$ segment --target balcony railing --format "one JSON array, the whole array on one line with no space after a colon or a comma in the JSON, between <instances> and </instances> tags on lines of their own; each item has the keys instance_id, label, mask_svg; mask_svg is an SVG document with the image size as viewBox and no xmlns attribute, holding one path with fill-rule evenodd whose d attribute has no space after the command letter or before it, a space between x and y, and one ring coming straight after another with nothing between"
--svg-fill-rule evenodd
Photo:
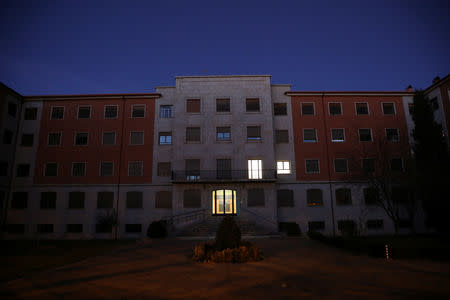
<instances>
[{"instance_id":1,"label":"balcony railing","mask_svg":"<svg viewBox=\"0 0 450 300\"><path fill-rule=\"evenodd\" d=\"M276 174L276 170L272 169L265 169L261 170L257 170L253 171L245 170L198 170L194 171L188 170L176 171L172 171L172 181L185 182L194 182L217 181L273 181L277 178Z\"/></svg>"}]
</instances>

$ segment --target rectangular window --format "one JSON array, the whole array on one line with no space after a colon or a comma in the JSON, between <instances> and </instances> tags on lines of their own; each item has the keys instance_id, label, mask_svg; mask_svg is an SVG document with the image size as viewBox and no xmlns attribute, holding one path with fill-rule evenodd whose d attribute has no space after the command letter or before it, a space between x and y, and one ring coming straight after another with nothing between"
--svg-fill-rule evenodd
<instances>
[{"instance_id":1,"label":"rectangular window","mask_svg":"<svg viewBox=\"0 0 450 300\"><path fill-rule=\"evenodd\" d=\"M13 132L11 130L5 129L3 135L3 144L12 144L13 136Z\"/></svg>"},{"instance_id":2,"label":"rectangular window","mask_svg":"<svg viewBox=\"0 0 450 300\"><path fill-rule=\"evenodd\" d=\"M48 136L48 146L59 146L61 143L61 133L59 132L57 133L49 133Z\"/></svg>"},{"instance_id":3,"label":"rectangular window","mask_svg":"<svg viewBox=\"0 0 450 300\"><path fill-rule=\"evenodd\" d=\"M403 166L403 162L402 158L392 158L390 161L390 167L391 171L396 172L403 172L404 170Z\"/></svg>"},{"instance_id":4,"label":"rectangular window","mask_svg":"<svg viewBox=\"0 0 450 300\"><path fill-rule=\"evenodd\" d=\"M102 191L103 192L98 192L97 197L97 208L100 209L109 209L113 208L114 194L114 192Z\"/></svg>"},{"instance_id":5,"label":"rectangular window","mask_svg":"<svg viewBox=\"0 0 450 300\"><path fill-rule=\"evenodd\" d=\"M232 170L231 159L217 159L216 162L216 169L217 175L216 173L217 179L231 179L232 175Z\"/></svg>"},{"instance_id":6,"label":"rectangular window","mask_svg":"<svg viewBox=\"0 0 450 300\"><path fill-rule=\"evenodd\" d=\"M316 129L303 129L303 141L306 142L317 142L317 140Z\"/></svg>"},{"instance_id":7,"label":"rectangular window","mask_svg":"<svg viewBox=\"0 0 450 300\"><path fill-rule=\"evenodd\" d=\"M259 126L247 126L247 140L250 141L257 141L261 140L261 127Z\"/></svg>"},{"instance_id":8,"label":"rectangular window","mask_svg":"<svg viewBox=\"0 0 450 300\"><path fill-rule=\"evenodd\" d=\"M21 146L26 147L32 147L33 145L34 139L34 135L32 134L22 134L21 145Z\"/></svg>"},{"instance_id":9,"label":"rectangular window","mask_svg":"<svg viewBox=\"0 0 450 300\"><path fill-rule=\"evenodd\" d=\"M414 111L414 103L408 103L408 110L410 115L413 115Z\"/></svg>"},{"instance_id":10,"label":"rectangular window","mask_svg":"<svg viewBox=\"0 0 450 300\"><path fill-rule=\"evenodd\" d=\"M341 128L337 129L331 129L331 136L332 142L344 142L345 140L345 130Z\"/></svg>"},{"instance_id":11,"label":"rectangular window","mask_svg":"<svg viewBox=\"0 0 450 300\"><path fill-rule=\"evenodd\" d=\"M17 104L10 102L8 102L8 114L13 117L16 117L17 108Z\"/></svg>"},{"instance_id":12,"label":"rectangular window","mask_svg":"<svg viewBox=\"0 0 450 300\"><path fill-rule=\"evenodd\" d=\"M44 176L48 176L50 177L57 176L58 170L58 164L54 162L50 162L52 163L46 163L45 167Z\"/></svg>"},{"instance_id":13,"label":"rectangular window","mask_svg":"<svg viewBox=\"0 0 450 300\"><path fill-rule=\"evenodd\" d=\"M248 178L251 179L262 179L262 160L249 159L248 162Z\"/></svg>"},{"instance_id":14,"label":"rectangular window","mask_svg":"<svg viewBox=\"0 0 450 300\"><path fill-rule=\"evenodd\" d=\"M170 132L160 132L159 135L159 144L162 145L171 145L172 143L172 133Z\"/></svg>"},{"instance_id":15,"label":"rectangular window","mask_svg":"<svg viewBox=\"0 0 450 300\"><path fill-rule=\"evenodd\" d=\"M399 132L397 128L386 128L385 130L386 134L386 138L388 142L399 142Z\"/></svg>"},{"instance_id":16,"label":"rectangular window","mask_svg":"<svg viewBox=\"0 0 450 300\"><path fill-rule=\"evenodd\" d=\"M126 195L126 205L127 209L139 209L143 208L143 193L139 191L128 191Z\"/></svg>"},{"instance_id":17,"label":"rectangular window","mask_svg":"<svg viewBox=\"0 0 450 300\"><path fill-rule=\"evenodd\" d=\"M329 113L331 116L342 115L342 112L341 103L332 102L330 103L329 104Z\"/></svg>"},{"instance_id":18,"label":"rectangular window","mask_svg":"<svg viewBox=\"0 0 450 300\"><path fill-rule=\"evenodd\" d=\"M285 103L274 103L273 105L274 115L280 116L281 115L287 115L287 104Z\"/></svg>"},{"instance_id":19,"label":"rectangular window","mask_svg":"<svg viewBox=\"0 0 450 300\"><path fill-rule=\"evenodd\" d=\"M157 166L157 176L164 177L170 177L171 175L171 163L169 162L159 162Z\"/></svg>"},{"instance_id":20,"label":"rectangular window","mask_svg":"<svg viewBox=\"0 0 450 300\"><path fill-rule=\"evenodd\" d=\"M144 118L145 116L145 105L132 105L132 118Z\"/></svg>"},{"instance_id":21,"label":"rectangular window","mask_svg":"<svg viewBox=\"0 0 450 300\"><path fill-rule=\"evenodd\" d=\"M346 188L340 188L335 191L336 204L339 205L351 205L352 203L351 190Z\"/></svg>"},{"instance_id":22,"label":"rectangular window","mask_svg":"<svg viewBox=\"0 0 450 300\"><path fill-rule=\"evenodd\" d=\"M294 195L293 190L283 189L279 189L281 190L277 190L277 206L280 207L294 207Z\"/></svg>"},{"instance_id":23,"label":"rectangular window","mask_svg":"<svg viewBox=\"0 0 450 300\"><path fill-rule=\"evenodd\" d=\"M304 161L306 162L305 163L306 173L309 174L315 174L320 173L319 159L308 159Z\"/></svg>"},{"instance_id":24,"label":"rectangular window","mask_svg":"<svg viewBox=\"0 0 450 300\"><path fill-rule=\"evenodd\" d=\"M200 208L201 206L201 191L198 189L194 189L192 190L185 190L184 192L183 207L186 208Z\"/></svg>"},{"instance_id":25,"label":"rectangular window","mask_svg":"<svg viewBox=\"0 0 450 300\"><path fill-rule=\"evenodd\" d=\"M301 111L303 116L314 116L315 114L315 112L314 103L302 103L301 106Z\"/></svg>"},{"instance_id":26,"label":"rectangular window","mask_svg":"<svg viewBox=\"0 0 450 300\"><path fill-rule=\"evenodd\" d=\"M334 171L337 173L347 173L348 171L348 166L347 159L334 159Z\"/></svg>"},{"instance_id":27,"label":"rectangular window","mask_svg":"<svg viewBox=\"0 0 450 300\"><path fill-rule=\"evenodd\" d=\"M186 141L189 142L200 142L200 127L187 127L186 130Z\"/></svg>"},{"instance_id":28,"label":"rectangular window","mask_svg":"<svg viewBox=\"0 0 450 300\"><path fill-rule=\"evenodd\" d=\"M366 225L368 230L379 230L383 229L383 220L381 219L376 219L372 220L367 220Z\"/></svg>"},{"instance_id":29,"label":"rectangular window","mask_svg":"<svg viewBox=\"0 0 450 300\"><path fill-rule=\"evenodd\" d=\"M290 161L277 161L277 174L291 174Z\"/></svg>"},{"instance_id":30,"label":"rectangular window","mask_svg":"<svg viewBox=\"0 0 450 300\"><path fill-rule=\"evenodd\" d=\"M260 110L260 105L259 98L247 98L246 101L246 112L259 112Z\"/></svg>"},{"instance_id":31,"label":"rectangular window","mask_svg":"<svg viewBox=\"0 0 450 300\"><path fill-rule=\"evenodd\" d=\"M27 207L28 196L28 192L13 192L11 203L11 208L14 209L26 209Z\"/></svg>"},{"instance_id":32,"label":"rectangular window","mask_svg":"<svg viewBox=\"0 0 450 300\"><path fill-rule=\"evenodd\" d=\"M186 112L189 113L200 113L201 111L201 104L200 99L187 99L186 102Z\"/></svg>"},{"instance_id":33,"label":"rectangular window","mask_svg":"<svg viewBox=\"0 0 450 300\"><path fill-rule=\"evenodd\" d=\"M6 224L6 231L10 234L24 234L25 232L25 224Z\"/></svg>"},{"instance_id":34,"label":"rectangular window","mask_svg":"<svg viewBox=\"0 0 450 300\"><path fill-rule=\"evenodd\" d=\"M69 209L84 209L85 195L85 193L84 192L74 191L73 192L69 192Z\"/></svg>"},{"instance_id":35,"label":"rectangular window","mask_svg":"<svg viewBox=\"0 0 450 300\"><path fill-rule=\"evenodd\" d=\"M54 120L60 120L64 119L64 107L52 107L51 114L51 119Z\"/></svg>"},{"instance_id":36,"label":"rectangular window","mask_svg":"<svg viewBox=\"0 0 450 300\"><path fill-rule=\"evenodd\" d=\"M56 192L41 192L40 205L40 209L56 209L56 196L57 198Z\"/></svg>"},{"instance_id":37,"label":"rectangular window","mask_svg":"<svg viewBox=\"0 0 450 300\"><path fill-rule=\"evenodd\" d=\"M395 107L394 103L382 103L382 108L384 116L385 115L395 115Z\"/></svg>"},{"instance_id":38,"label":"rectangular window","mask_svg":"<svg viewBox=\"0 0 450 300\"><path fill-rule=\"evenodd\" d=\"M115 145L116 143L116 132L103 132L102 139L102 145Z\"/></svg>"},{"instance_id":39,"label":"rectangular window","mask_svg":"<svg viewBox=\"0 0 450 300\"><path fill-rule=\"evenodd\" d=\"M308 231L311 232L317 231L321 231L325 230L325 222L323 221L311 221L309 222L308 223Z\"/></svg>"},{"instance_id":40,"label":"rectangular window","mask_svg":"<svg viewBox=\"0 0 450 300\"><path fill-rule=\"evenodd\" d=\"M26 108L24 114L24 120L36 120L37 118L37 108Z\"/></svg>"},{"instance_id":41,"label":"rectangular window","mask_svg":"<svg viewBox=\"0 0 450 300\"><path fill-rule=\"evenodd\" d=\"M230 112L230 99L216 99L216 112Z\"/></svg>"},{"instance_id":42,"label":"rectangular window","mask_svg":"<svg viewBox=\"0 0 450 300\"><path fill-rule=\"evenodd\" d=\"M354 221L352 220L338 220L338 229L342 234L347 235L352 235L355 233L356 229L356 225Z\"/></svg>"},{"instance_id":43,"label":"rectangular window","mask_svg":"<svg viewBox=\"0 0 450 300\"><path fill-rule=\"evenodd\" d=\"M89 106L79 106L78 109L78 119L89 119L91 116L91 107Z\"/></svg>"},{"instance_id":44,"label":"rectangular window","mask_svg":"<svg viewBox=\"0 0 450 300\"><path fill-rule=\"evenodd\" d=\"M289 135L288 130L275 130L275 141L277 144L284 143L289 143Z\"/></svg>"},{"instance_id":45,"label":"rectangular window","mask_svg":"<svg viewBox=\"0 0 450 300\"><path fill-rule=\"evenodd\" d=\"M321 189L309 189L306 191L307 201L307 206L311 207L318 206L323 206L323 194Z\"/></svg>"},{"instance_id":46,"label":"rectangular window","mask_svg":"<svg viewBox=\"0 0 450 300\"><path fill-rule=\"evenodd\" d=\"M112 225L110 224L96 224L96 233L111 233L112 231Z\"/></svg>"},{"instance_id":47,"label":"rectangular window","mask_svg":"<svg viewBox=\"0 0 450 300\"><path fill-rule=\"evenodd\" d=\"M363 158L362 161L362 166L363 172L367 174L374 173L376 169L376 160L373 158Z\"/></svg>"},{"instance_id":48,"label":"rectangular window","mask_svg":"<svg viewBox=\"0 0 450 300\"><path fill-rule=\"evenodd\" d=\"M28 177L29 175L30 169L30 165L28 164L19 164L17 165L16 176L19 177Z\"/></svg>"},{"instance_id":49,"label":"rectangular window","mask_svg":"<svg viewBox=\"0 0 450 300\"><path fill-rule=\"evenodd\" d=\"M200 179L200 159L186 159L185 162L185 166L186 176L187 180L196 180Z\"/></svg>"},{"instance_id":50,"label":"rectangular window","mask_svg":"<svg viewBox=\"0 0 450 300\"><path fill-rule=\"evenodd\" d=\"M173 106L171 105L161 105L160 108L160 118L172 118L173 116L172 111L173 113Z\"/></svg>"},{"instance_id":51,"label":"rectangular window","mask_svg":"<svg viewBox=\"0 0 450 300\"><path fill-rule=\"evenodd\" d=\"M141 161L136 161L132 162L128 162L128 176L143 176L143 162Z\"/></svg>"},{"instance_id":52,"label":"rectangular window","mask_svg":"<svg viewBox=\"0 0 450 300\"><path fill-rule=\"evenodd\" d=\"M265 205L265 200L264 189L260 188L255 188L253 189L248 189L247 206L250 207L264 207Z\"/></svg>"},{"instance_id":53,"label":"rectangular window","mask_svg":"<svg viewBox=\"0 0 450 300\"><path fill-rule=\"evenodd\" d=\"M128 233L141 233L142 231L142 224L125 224L125 232Z\"/></svg>"},{"instance_id":54,"label":"rectangular window","mask_svg":"<svg viewBox=\"0 0 450 300\"><path fill-rule=\"evenodd\" d=\"M100 176L113 176L114 172L114 163L112 162L101 162L100 167Z\"/></svg>"},{"instance_id":55,"label":"rectangular window","mask_svg":"<svg viewBox=\"0 0 450 300\"><path fill-rule=\"evenodd\" d=\"M130 134L130 145L143 145L144 143L144 132L142 131L131 131Z\"/></svg>"},{"instance_id":56,"label":"rectangular window","mask_svg":"<svg viewBox=\"0 0 450 300\"><path fill-rule=\"evenodd\" d=\"M359 115L369 115L369 112L368 103L360 102L362 103L357 103L355 104L356 110L356 114Z\"/></svg>"},{"instance_id":57,"label":"rectangular window","mask_svg":"<svg viewBox=\"0 0 450 300\"><path fill-rule=\"evenodd\" d=\"M52 224L37 224L37 232L43 234L53 233L54 231L54 225Z\"/></svg>"},{"instance_id":58,"label":"rectangular window","mask_svg":"<svg viewBox=\"0 0 450 300\"><path fill-rule=\"evenodd\" d=\"M86 162L73 162L72 165L72 176L76 177L80 177L85 176L86 172Z\"/></svg>"},{"instance_id":59,"label":"rectangular window","mask_svg":"<svg viewBox=\"0 0 450 300\"><path fill-rule=\"evenodd\" d=\"M231 141L231 127L217 127L216 130L216 140L219 141Z\"/></svg>"},{"instance_id":60,"label":"rectangular window","mask_svg":"<svg viewBox=\"0 0 450 300\"><path fill-rule=\"evenodd\" d=\"M107 119L116 119L118 116L118 106L116 105L106 105L104 109L104 118Z\"/></svg>"},{"instance_id":61,"label":"rectangular window","mask_svg":"<svg viewBox=\"0 0 450 300\"><path fill-rule=\"evenodd\" d=\"M88 145L88 133L76 133L75 140L75 145Z\"/></svg>"},{"instance_id":62,"label":"rectangular window","mask_svg":"<svg viewBox=\"0 0 450 300\"><path fill-rule=\"evenodd\" d=\"M359 138L360 142L368 142L372 141L372 132L370 128L360 128L359 130L358 128Z\"/></svg>"},{"instance_id":63,"label":"rectangular window","mask_svg":"<svg viewBox=\"0 0 450 300\"><path fill-rule=\"evenodd\" d=\"M69 233L82 233L83 231L83 224L67 224L66 227L66 232Z\"/></svg>"},{"instance_id":64,"label":"rectangular window","mask_svg":"<svg viewBox=\"0 0 450 300\"><path fill-rule=\"evenodd\" d=\"M172 207L172 192L168 191L157 191L155 195L155 208L164 209L171 209Z\"/></svg>"},{"instance_id":65,"label":"rectangular window","mask_svg":"<svg viewBox=\"0 0 450 300\"><path fill-rule=\"evenodd\" d=\"M378 203L379 203L379 195L376 189L374 188L368 187L370 188L364 188L363 192L364 196L364 200L366 205L374 205Z\"/></svg>"},{"instance_id":66,"label":"rectangular window","mask_svg":"<svg viewBox=\"0 0 450 300\"><path fill-rule=\"evenodd\" d=\"M8 174L8 162L4 161L1 161L0 164L0 176L7 176Z\"/></svg>"}]
</instances>

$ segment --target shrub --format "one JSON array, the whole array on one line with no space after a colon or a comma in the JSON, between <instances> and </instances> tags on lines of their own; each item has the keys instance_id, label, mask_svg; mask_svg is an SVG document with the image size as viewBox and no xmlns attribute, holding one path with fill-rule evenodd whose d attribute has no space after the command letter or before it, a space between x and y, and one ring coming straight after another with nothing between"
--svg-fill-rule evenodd
<instances>
[{"instance_id":1,"label":"shrub","mask_svg":"<svg viewBox=\"0 0 450 300\"><path fill-rule=\"evenodd\" d=\"M228 248L221 250L215 250L210 244L206 243L200 243L202 244L197 244L194 248L193 260L198 261L210 262L221 263L241 263L251 261L258 261L263 259L262 253L260 252L259 248L249 243L244 243L246 244L236 248Z\"/></svg>"},{"instance_id":2,"label":"shrub","mask_svg":"<svg viewBox=\"0 0 450 300\"><path fill-rule=\"evenodd\" d=\"M157 221L153 221L149 226L147 232L147 236L151 238L162 238L167 237L168 234L167 229L167 222L164 220L161 220Z\"/></svg>"},{"instance_id":3,"label":"shrub","mask_svg":"<svg viewBox=\"0 0 450 300\"><path fill-rule=\"evenodd\" d=\"M239 227L231 216L224 217L219 226L218 230L216 234L215 245L214 245L217 250L222 250L230 248L235 248L240 246L241 240L241 233Z\"/></svg>"}]
</instances>

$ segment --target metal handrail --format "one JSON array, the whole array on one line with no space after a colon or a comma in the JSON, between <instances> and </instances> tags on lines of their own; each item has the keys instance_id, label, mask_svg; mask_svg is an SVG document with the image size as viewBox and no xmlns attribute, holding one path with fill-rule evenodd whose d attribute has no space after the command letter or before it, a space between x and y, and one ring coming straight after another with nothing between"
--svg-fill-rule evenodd
<instances>
[{"instance_id":1,"label":"metal handrail","mask_svg":"<svg viewBox=\"0 0 450 300\"><path fill-rule=\"evenodd\" d=\"M244 207L240 207L240 210L243 211L247 212L251 214L252 214L260 219L265 221L266 222L276 226L279 225L275 222L260 215Z\"/></svg>"}]
</instances>

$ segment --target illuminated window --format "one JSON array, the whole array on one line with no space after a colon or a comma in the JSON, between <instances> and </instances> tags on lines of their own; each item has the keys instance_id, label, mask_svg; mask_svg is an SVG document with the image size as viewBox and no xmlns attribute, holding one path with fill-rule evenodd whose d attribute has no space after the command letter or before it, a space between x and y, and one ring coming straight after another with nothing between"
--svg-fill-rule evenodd
<instances>
[{"instance_id":1,"label":"illuminated window","mask_svg":"<svg viewBox=\"0 0 450 300\"><path fill-rule=\"evenodd\" d=\"M249 179L262 179L262 160L248 160L248 175Z\"/></svg>"},{"instance_id":2,"label":"illuminated window","mask_svg":"<svg viewBox=\"0 0 450 300\"><path fill-rule=\"evenodd\" d=\"M289 174L291 173L290 162L291 161L277 161L277 174Z\"/></svg>"},{"instance_id":3,"label":"illuminated window","mask_svg":"<svg viewBox=\"0 0 450 300\"><path fill-rule=\"evenodd\" d=\"M172 118L173 116L172 111L173 113L173 106L171 105L161 105L160 108L160 118Z\"/></svg>"},{"instance_id":4,"label":"illuminated window","mask_svg":"<svg viewBox=\"0 0 450 300\"><path fill-rule=\"evenodd\" d=\"M306 191L307 201L307 206L323 206L323 199L322 190L320 189L309 189Z\"/></svg>"},{"instance_id":5,"label":"illuminated window","mask_svg":"<svg viewBox=\"0 0 450 300\"><path fill-rule=\"evenodd\" d=\"M219 141L230 141L231 139L231 128L229 127L217 127L216 130L216 140Z\"/></svg>"},{"instance_id":6,"label":"illuminated window","mask_svg":"<svg viewBox=\"0 0 450 300\"><path fill-rule=\"evenodd\" d=\"M172 133L170 132L160 132L159 135L159 144L162 145L168 145L172 144Z\"/></svg>"},{"instance_id":7,"label":"illuminated window","mask_svg":"<svg viewBox=\"0 0 450 300\"><path fill-rule=\"evenodd\" d=\"M331 136L332 142L344 142L345 140L345 133L344 129L340 128L331 129Z\"/></svg>"},{"instance_id":8,"label":"illuminated window","mask_svg":"<svg viewBox=\"0 0 450 300\"><path fill-rule=\"evenodd\" d=\"M214 190L216 191L212 191L212 214L218 215L219 214L236 214L236 191L234 190Z\"/></svg>"}]
</instances>

